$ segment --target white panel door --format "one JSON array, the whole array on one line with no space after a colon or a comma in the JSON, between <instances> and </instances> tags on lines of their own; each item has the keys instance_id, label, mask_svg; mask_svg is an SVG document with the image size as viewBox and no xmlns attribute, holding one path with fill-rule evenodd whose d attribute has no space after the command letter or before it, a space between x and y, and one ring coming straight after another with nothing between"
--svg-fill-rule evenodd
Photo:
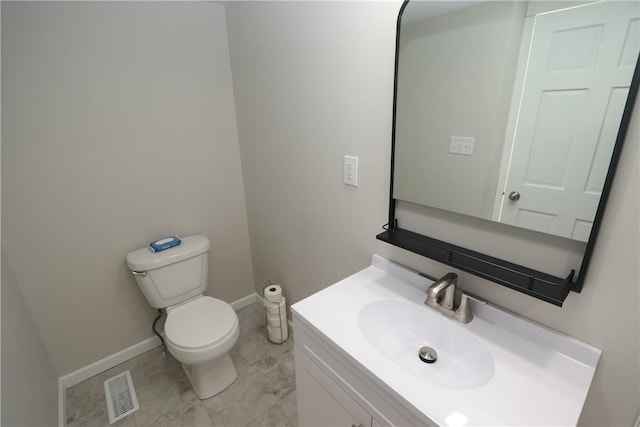
<instances>
[{"instance_id":1,"label":"white panel door","mask_svg":"<svg viewBox=\"0 0 640 427\"><path fill-rule=\"evenodd\" d=\"M536 15L526 67L526 76L519 107L509 167L499 219L502 222L587 242L598 204L623 111L640 46L638 2L606 1L578 7ZM520 194L513 201L507 197L514 192Z\"/></svg>"}]
</instances>

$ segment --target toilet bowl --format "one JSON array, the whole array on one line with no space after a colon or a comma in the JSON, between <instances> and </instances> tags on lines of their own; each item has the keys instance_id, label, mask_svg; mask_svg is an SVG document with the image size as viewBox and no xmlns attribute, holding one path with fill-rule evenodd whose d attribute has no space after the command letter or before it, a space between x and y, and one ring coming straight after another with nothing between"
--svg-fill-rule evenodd
<instances>
[{"instance_id":1,"label":"toilet bowl","mask_svg":"<svg viewBox=\"0 0 640 427\"><path fill-rule=\"evenodd\" d=\"M237 377L237 372L228 354L237 341L239 335L238 318L231 306L223 301L207 296L199 296L194 299L174 307L168 307L164 330L167 349L182 365L198 397L204 399L213 396L228 387Z\"/></svg>"},{"instance_id":2,"label":"toilet bowl","mask_svg":"<svg viewBox=\"0 0 640 427\"><path fill-rule=\"evenodd\" d=\"M126 260L142 292L152 307L166 310L165 333L165 343L168 350L181 364L197 396L201 399L206 399L220 392L234 382L237 377L237 372L229 353L238 340L239 333L238 318L232 307L224 301L204 295L207 284L209 239L203 236L189 236L183 238L178 246L155 253L146 247L127 254Z\"/></svg>"}]
</instances>

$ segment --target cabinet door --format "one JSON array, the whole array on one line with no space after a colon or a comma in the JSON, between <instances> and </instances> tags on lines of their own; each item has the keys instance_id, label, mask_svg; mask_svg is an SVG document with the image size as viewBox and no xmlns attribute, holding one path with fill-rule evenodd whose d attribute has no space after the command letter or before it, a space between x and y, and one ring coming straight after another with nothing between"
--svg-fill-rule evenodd
<instances>
[{"instance_id":1,"label":"cabinet door","mask_svg":"<svg viewBox=\"0 0 640 427\"><path fill-rule=\"evenodd\" d=\"M300 351L296 347L295 352L295 364L298 407L299 425L306 427L372 427L372 417L352 399L332 380Z\"/></svg>"}]
</instances>

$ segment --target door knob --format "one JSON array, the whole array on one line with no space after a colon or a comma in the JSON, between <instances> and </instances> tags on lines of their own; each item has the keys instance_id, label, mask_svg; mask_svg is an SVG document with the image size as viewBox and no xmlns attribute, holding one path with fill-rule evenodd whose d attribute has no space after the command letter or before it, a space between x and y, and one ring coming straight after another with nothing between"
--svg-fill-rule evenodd
<instances>
[{"instance_id":1,"label":"door knob","mask_svg":"<svg viewBox=\"0 0 640 427\"><path fill-rule=\"evenodd\" d=\"M508 196L509 200L516 201L520 199L520 193L516 191L511 191Z\"/></svg>"}]
</instances>

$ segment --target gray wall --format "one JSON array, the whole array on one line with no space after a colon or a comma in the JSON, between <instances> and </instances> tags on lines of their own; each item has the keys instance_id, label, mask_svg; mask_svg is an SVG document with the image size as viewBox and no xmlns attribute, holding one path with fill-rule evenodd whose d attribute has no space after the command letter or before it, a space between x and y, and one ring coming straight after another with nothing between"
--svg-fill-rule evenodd
<instances>
[{"instance_id":1,"label":"gray wall","mask_svg":"<svg viewBox=\"0 0 640 427\"><path fill-rule=\"evenodd\" d=\"M267 2L258 4L232 4L227 7L230 45L248 209L256 291L263 279L279 280L293 303L368 265L373 252L434 275L443 274L451 268L374 240L387 215L395 25L400 2L351 3L343 2ZM582 294L571 294L562 309L461 272L461 286L495 303L602 349L603 353L581 420L581 425L631 426L639 408L639 390L638 245L638 164L639 114L636 108L633 123L590 272ZM360 155L360 187L354 188L342 185L342 155ZM480 230L467 231L479 242L490 242ZM517 246L513 249L526 253L528 249Z\"/></svg>"},{"instance_id":2,"label":"gray wall","mask_svg":"<svg viewBox=\"0 0 640 427\"><path fill-rule=\"evenodd\" d=\"M125 254L167 234L204 234L211 238L212 247L208 293L230 302L254 292L252 270L224 12L223 6L202 2L2 2L2 243L57 371L62 376L153 336L150 329L154 315L123 262Z\"/></svg>"},{"instance_id":3,"label":"gray wall","mask_svg":"<svg viewBox=\"0 0 640 427\"><path fill-rule=\"evenodd\" d=\"M1 344L2 348L1 371L1 426L53 426L58 424L58 377L29 311L12 270L5 258L4 251L2 251L1 264L2 277L1 302Z\"/></svg>"},{"instance_id":4,"label":"gray wall","mask_svg":"<svg viewBox=\"0 0 640 427\"><path fill-rule=\"evenodd\" d=\"M395 21L399 4L391 2L232 2L226 6L229 38L249 220L256 290L261 290L260 284L267 279L280 282L291 301L296 301L367 265L374 250L375 234L385 222L388 190ZM359 187L345 186L342 182L343 155L359 156Z\"/></svg>"}]
</instances>

